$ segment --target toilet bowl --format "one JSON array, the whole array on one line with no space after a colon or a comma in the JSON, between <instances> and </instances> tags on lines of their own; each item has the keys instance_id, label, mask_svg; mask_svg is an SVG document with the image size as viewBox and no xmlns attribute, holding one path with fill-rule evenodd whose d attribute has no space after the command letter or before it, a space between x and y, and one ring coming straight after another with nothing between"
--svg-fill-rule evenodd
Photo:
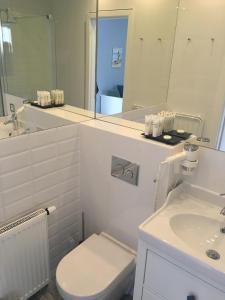
<instances>
[{"instance_id":1,"label":"toilet bowl","mask_svg":"<svg viewBox=\"0 0 225 300\"><path fill-rule=\"evenodd\" d=\"M135 252L131 249L105 233L101 233L100 235L94 234L63 258L59 264L56 271L56 277L57 287L61 296L65 300L119 300L129 287L134 274L135 266Z\"/></svg>"}]
</instances>

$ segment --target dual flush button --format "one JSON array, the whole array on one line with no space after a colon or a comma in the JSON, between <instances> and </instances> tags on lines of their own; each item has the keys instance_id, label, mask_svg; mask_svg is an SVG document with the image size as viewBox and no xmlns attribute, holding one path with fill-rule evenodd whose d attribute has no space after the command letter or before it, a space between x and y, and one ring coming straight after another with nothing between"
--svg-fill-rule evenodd
<instances>
[{"instance_id":1,"label":"dual flush button","mask_svg":"<svg viewBox=\"0 0 225 300\"><path fill-rule=\"evenodd\" d=\"M124 181L137 186L138 184L139 166L136 164L131 162L124 159L113 156L112 158L111 167L111 176L112 176Z\"/></svg>"}]
</instances>

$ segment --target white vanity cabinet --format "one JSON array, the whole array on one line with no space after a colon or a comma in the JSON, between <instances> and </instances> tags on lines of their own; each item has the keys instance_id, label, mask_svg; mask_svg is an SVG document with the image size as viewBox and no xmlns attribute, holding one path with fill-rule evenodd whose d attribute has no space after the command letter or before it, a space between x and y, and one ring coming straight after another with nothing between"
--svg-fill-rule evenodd
<instances>
[{"instance_id":1,"label":"white vanity cabinet","mask_svg":"<svg viewBox=\"0 0 225 300\"><path fill-rule=\"evenodd\" d=\"M221 230L224 225L220 212L224 205L224 200L214 192L186 183L182 183L170 192L167 198L165 205L154 214L142 223L139 227L139 242L134 294L134 300L225 300L225 240L223 232Z\"/></svg>"},{"instance_id":2,"label":"white vanity cabinet","mask_svg":"<svg viewBox=\"0 0 225 300\"><path fill-rule=\"evenodd\" d=\"M148 246L143 243L139 247L135 285L134 296L133 300L225 300L225 293L190 273L184 269L178 264L174 264L169 260L151 250Z\"/></svg>"}]
</instances>

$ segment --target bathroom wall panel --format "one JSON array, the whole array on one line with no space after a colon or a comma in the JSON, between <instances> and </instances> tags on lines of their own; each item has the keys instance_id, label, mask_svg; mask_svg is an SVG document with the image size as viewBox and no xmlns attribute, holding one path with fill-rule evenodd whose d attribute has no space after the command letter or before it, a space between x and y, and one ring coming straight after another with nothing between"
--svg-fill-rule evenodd
<instances>
[{"instance_id":1,"label":"bathroom wall panel","mask_svg":"<svg viewBox=\"0 0 225 300\"><path fill-rule=\"evenodd\" d=\"M80 193L80 142L78 124L52 129L10 139L0 140L0 225L13 218L14 219L20 215L38 208L55 205L57 208L56 212L49 216L49 224L50 256L52 270L53 272L59 260L81 240L82 236Z\"/></svg>"},{"instance_id":2,"label":"bathroom wall panel","mask_svg":"<svg viewBox=\"0 0 225 300\"><path fill-rule=\"evenodd\" d=\"M154 201L155 185L154 181L158 172L159 163L174 152L177 149L158 143L150 142L142 138L140 131L122 127L112 124L96 121L90 121L80 125L81 147L81 197L85 220L86 237L95 232L99 233L105 231L123 242L136 249L138 236L138 226L148 217L154 212ZM138 186L134 186L111 176L111 161L112 155L117 156L138 164L140 167Z\"/></svg>"}]
</instances>

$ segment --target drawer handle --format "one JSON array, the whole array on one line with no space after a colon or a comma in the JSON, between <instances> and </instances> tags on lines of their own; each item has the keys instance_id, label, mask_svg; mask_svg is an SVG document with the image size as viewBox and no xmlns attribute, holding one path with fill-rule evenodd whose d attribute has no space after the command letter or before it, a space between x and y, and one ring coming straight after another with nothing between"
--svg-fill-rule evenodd
<instances>
[{"instance_id":1,"label":"drawer handle","mask_svg":"<svg viewBox=\"0 0 225 300\"><path fill-rule=\"evenodd\" d=\"M187 300L197 300L195 296L193 295L191 295L187 297Z\"/></svg>"}]
</instances>

